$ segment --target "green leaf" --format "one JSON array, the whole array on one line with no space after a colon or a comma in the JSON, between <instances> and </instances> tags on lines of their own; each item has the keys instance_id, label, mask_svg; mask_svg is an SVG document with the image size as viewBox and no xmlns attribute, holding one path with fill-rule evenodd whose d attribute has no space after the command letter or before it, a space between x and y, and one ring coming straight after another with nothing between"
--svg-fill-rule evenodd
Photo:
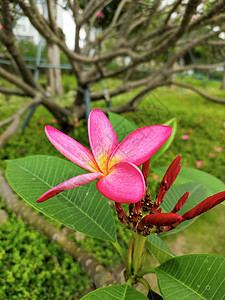
<instances>
[{"instance_id":1,"label":"green leaf","mask_svg":"<svg viewBox=\"0 0 225 300\"><path fill-rule=\"evenodd\" d=\"M187 167L182 167L180 172L174 184L183 184L189 182L195 182L203 185L205 188L207 192L207 197L208 197L220 192L225 191L225 185L222 181L211 175L205 172L195 169ZM153 170L157 175L162 176L163 176L166 171L168 167L161 167Z\"/></svg>"},{"instance_id":2,"label":"green leaf","mask_svg":"<svg viewBox=\"0 0 225 300\"><path fill-rule=\"evenodd\" d=\"M195 182L191 182L189 183L181 185L173 186L172 186L167 193L163 202L160 207L162 207L164 212L171 212L176 204L183 194L189 191L189 196L186 202L179 212L177 214L182 215L194 207L206 198L206 191L204 187L200 184L194 183ZM161 235L166 235L175 233L185 228L195 221L196 217L195 219L189 220L182 223L176 228L166 233L160 234Z\"/></svg>"},{"instance_id":3,"label":"green leaf","mask_svg":"<svg viewBox=\"0 0 225 300\"><path fill-rule=\"evenodd\" d=\"M216 255L198 254L191 255L187 255L175 257L156 268L156 271L159 287L164 300L179 300L186 299L190 300L207 299L213 299L215 300L224 299L225 291L225 257Z\"/></svg>"},{"instance_id":4,"label":"green leaf","mask_svg":"<svg viewBox=\"0 0 225 300\"><path fill-rule=\"evenodd\" d=\"M174 257L174 255L169 248L161 239L157 234L152 234L148 236L146 242L146 246L156 259L160 264L161 264Z\"/></svg>"},{"instance_id":5,"label":"green leaf","mask_svg":"<svg viewBox=\"0 0 225 300\"><path fill-rule=\"evenodd\" d=\"M177 122L176 118L174 118L170 120L163 124L164 125L166 125L172 127L172 133L170 137L156 153L152 156L151 161L151 162L157 158L158 158L169 148L173 141L176 133L177 127Z\"/></svg>"},{"instance_id":6,"label":"green leaf","mask_svg":"<svg viewBox=\"0 0 225 300\"><path fill-rule=\"evenodd\" d=\"M54 157L48 156L31 156L25 158L8 161L8 166L6 176L13 189L25 200L34 207L43 213L73 229L77 230L91 236L111 241L116 241L116 235L115 226L111 210L108 204L107 199L98 192L94 181L79 187L65 191L50 199L40 204L35 202L43 193L62 182L77 175L84 173L83 169L68 161Z\"/></svg>"},{"instance_id":7,"label":"green leaf","mask_svg":"<svg viewBox=\"0 0 225 300\"><path fill-rule=\"evenodd\" d=\"M102 288L100 288L88 294L82 298L80 299L83 300L101 300L99 299L106 300L132 300L136 299L141 300L145 300L149 299L146 296L127 285L125 283L124 285L120 285L110 286Z\"/></svg>"},{"instance_id":8,"label":"green leaf","mask_svg":"<svg viewBox=\"0 0 225 300\"><path fill-rule=\"evenodd\" d=\"M139 128L134 124L129 121L125 118L120 115L110 112L109 113L109 119L115 131L119 141L119 143L128 135L135 130Z\"/></svg>"}]
</instances>

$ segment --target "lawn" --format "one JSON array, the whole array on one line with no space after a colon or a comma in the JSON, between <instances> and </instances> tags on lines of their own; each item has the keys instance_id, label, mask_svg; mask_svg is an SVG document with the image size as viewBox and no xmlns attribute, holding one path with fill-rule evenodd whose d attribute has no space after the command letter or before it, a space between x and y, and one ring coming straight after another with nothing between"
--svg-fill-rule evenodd
<instances>
[{"instance_id":1,"label":"lawn","mask_svg":"<svg viewBox=\"0 0 225 300\"><path fill-rule=\"evenodd\" d=\"M91 288L91 283L87 276L76 262L56 245L8 212L10 217L0 228L0 299L80 299L81 295ZM123 114L127 119L141 126L163 123L169 119L176 117L178 122L177 133L173 144L161 158L154 163L153 167L168 165L177 155L182 154L182 165L195 168L197 166L202 170L211 174L225 182L225 175L224 169L225 161L225 105L210 102L190 91L174 87L162 87L147 95L140 104L136 113ZM203 215L189 227L181 232L164 238L175 254L202 253L224 254L225 245L224 232L224 206L220 205ZM30 123L23 133L19 133L9 140L0 153L0 164L5 170L7 160L37 154L46 154L61 157L63 156L51 145L44 133L44 126L48 124L58 127L54 119L44 107L38 107ZM108 268L120 268L120 262L119 257L109 243L86 237L77 243L90 252ZM10 97L0 96L0 102L1 120L7 117L25 102L24 98ZM219 90L219 82L194 80L187 77L184 82L192 83L212 95L223 98L224 91ZM86 121L81 121L79 128L72 134L78 141L87 145ZM129 233L116 221L120 243L126 244ZM113 105L118 105L136 93L137 90L114 98ZM66 105L72 99L73 91L68 91L64 97L56 100ZM152 193L161 180L154 176L150 180ZM119 80L105 80L105 85L108 89L119 84ZM105 107L104 101L94 102L94 107ZM65 84L71 83L75 84L71 78L65 77ZM4 204L0 203L0 208L5 209ZM71 239L75 239L74 234Z\"/></svg>"}]
</instances>

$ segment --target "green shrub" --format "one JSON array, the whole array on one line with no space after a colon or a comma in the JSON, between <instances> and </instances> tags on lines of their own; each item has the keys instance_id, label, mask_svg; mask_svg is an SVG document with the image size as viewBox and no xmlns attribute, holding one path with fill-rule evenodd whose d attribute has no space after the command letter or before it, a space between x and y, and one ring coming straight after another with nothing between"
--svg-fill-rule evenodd
<instances>
[{"instance_id":1,"label":"green shrub","mask_svg":"<svg viewBox=\"0 0 225 300\"><path fill-rule=\"evenodd\" d=\"M40 234L21 220L16 219L14 215L10 214L9 220L3 224L0 228L0 299L33 299L79 299L84 290L90 285L90 281L85 273L81 269L79 265L70 256L65 254L58 245L50 241L44 236Z\"/></svg>"}]
</instances>

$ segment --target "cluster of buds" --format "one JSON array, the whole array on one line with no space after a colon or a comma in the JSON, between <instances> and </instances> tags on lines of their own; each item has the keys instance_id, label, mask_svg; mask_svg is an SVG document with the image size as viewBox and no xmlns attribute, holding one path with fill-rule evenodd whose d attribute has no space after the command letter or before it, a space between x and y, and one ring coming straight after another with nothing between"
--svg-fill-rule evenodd
<instances>
[{"instance_id":1,"label":"cluster of buds","mask_svg":"<svg viewBox=\"0 0 225 300\"><path fill-rule=\"evenodd\" d=\"M181 168L180 160L182 156L178 156L171 164L167 170L163 178L154 203L151 199L150 194L150 190L148 189L143 199L135 204L129 204L129 215L126 214L123 209L121 203L116 203L116 208L119 219L124 225L133 227L134 231L138 234L146 236L152 233L158 233L170 231L175 228L184 221L192 219L198 216L217 205L225 200L225 191L219 193L207 198L183 215L179 215L178 213L187 200L190 192L186 192L178 201L173 210L169 213L163 213L160 206L165 198L167 192L170 188L177 177ZM143 164L142 172L146 182L147 187L147 180L149 169L150 160Z\"/></svg>"}]
</instances>

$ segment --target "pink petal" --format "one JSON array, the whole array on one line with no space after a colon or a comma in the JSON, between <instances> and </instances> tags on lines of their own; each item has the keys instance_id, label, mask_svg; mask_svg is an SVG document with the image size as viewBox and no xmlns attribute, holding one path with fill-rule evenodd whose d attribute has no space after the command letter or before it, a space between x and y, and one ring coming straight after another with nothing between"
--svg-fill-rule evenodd
<instances>
[{"instance_id":1,"label":"pink petal","mask_svg":"<svg viewBox=\"0 0 225 300\"><path fill-rule=\"evenodd\" d=\"M123 203L135 203L141 200L145 193L145 182L142 174L140 170L135 165L126 162L122 162L115 165L109 170L109 174L98 181L96 185L100 193L101 193L106 197L116 202Z\"/></svg>"},{"instance_id":2,"label":"pink petal","mask_svg":"<svg viewBox=\"0 0 225 300\"><path fill-rule=\"evenodd\" d=\"M204 162L205 161L196 161L196 166L197 168L201 168L203 166Z\"/></svg>"},{"instance_id":3,"label":"pink petal","mask_svg":"<svg viewBox=\"0 0 225 300\"><path fill-rule=\"evenodd\" d=\"M225 191L223 192L221 192L209 197L208 198L204 200L192 209L183 215L183 220L188 220L193 218L207 211L217 205L224 201L225 201Z\"/></svg>"},{"instance_id":4,"label":"pink petal","mask_svg":"<svg viewBox=\"0 0 225 300\"><path fill-rule=\"evenodd\" d=\"M51 189L43 194L37 201L37 203L40 203L45 201L53 197L61 192L65 190L71 189L85 184L96 179L101 177L102 175L102 173L90 173L86 174L82 174L67 180Z\"/></svg>"},{"instance_id":5,"label":"pink petal","mask_svg":"<svg viewBox=\"0 0 225 300\"><path fill-rule=\"evenodd\" d=\"M188 140L189 139L189 135L182 135L182 140Z\"/></svg>"},{"instance_id":6,"label":"pink petal","mask_svg":"<svg viewBox=\"0 0 225 300\"><path fill-rule=\"evenodd\" d=\"M209 157L214 158L216 157L216 154L212 152L209 152L208 155Z\"/></svg>"},{"instance_id":7,"label":"pink petal","mask_svg":"<svg viewBox=\"0 0 225 300\"><path fill-rule=\"evenodd\" d=\"M49 125L45 127L45 131L47 136L49 140L59 152L60 152L66 157L73 162L83 168L92 172L98 172L100 171L98 167L91 151L79 143L75 140L58 130Z\"/></svg>"},{"instance_id":8,"label":"pink petal","mask_svg":"<svg viewBox=\"0 0 225 300\"><path fill-rule=\"evenodd\" d=\"M172 132L172 128L168 126L160 125L156 125L154 126L149 126L140 128L134 131L127 136L120 144L115 150L112 155L109 162L109 168L115 164L119 162L130 162L138 166L139 166L148 160L152 156L153 156L158 149L165 143L170 136Z\"/></svg>"},{"instance_id":9,"label":"pink petal","mask_svg":"<svg viewBox=\"0 0 225 300\"><path fill-rule=\"evenodd\" d=\"M222 152L223 148L221 147L214 147L214 150L217 152Z\"/></svg>"},{"instance_id":10,"label":"pink petal","mask_svg":"<svg viewBox=\"0 0 225 300\"><path fill-rule=\"evenodd\" d=\"M98 12L97 14L97 18L99 18L103 16L102 12Z\"/></svg>"},{"instance_id":11,"label":"pink petal","mask_svg":"<svg viewBox=\"0 0 225 300\"><path fill-rule=\"evenodd\" d=\"M118 145L118 140L114 130L111 124L105 114L100 111L99 109L95 109L90 113L88 121L88 129L90 145L94 156L99 166L103 173L107 173L108 167L108 162L111 155L114 150Z\"/></svg>"},{"instance_id":12,"label":"pink petal","mask_svg":"<svg viewBox=\"0 0 225 300\"><path fill-rule=\"evenodd\" d=\"M152 172L153 175L152 176L155 181L158 181L159 177L159 176L153 173Z\"/></svg>"}]
</instances>

